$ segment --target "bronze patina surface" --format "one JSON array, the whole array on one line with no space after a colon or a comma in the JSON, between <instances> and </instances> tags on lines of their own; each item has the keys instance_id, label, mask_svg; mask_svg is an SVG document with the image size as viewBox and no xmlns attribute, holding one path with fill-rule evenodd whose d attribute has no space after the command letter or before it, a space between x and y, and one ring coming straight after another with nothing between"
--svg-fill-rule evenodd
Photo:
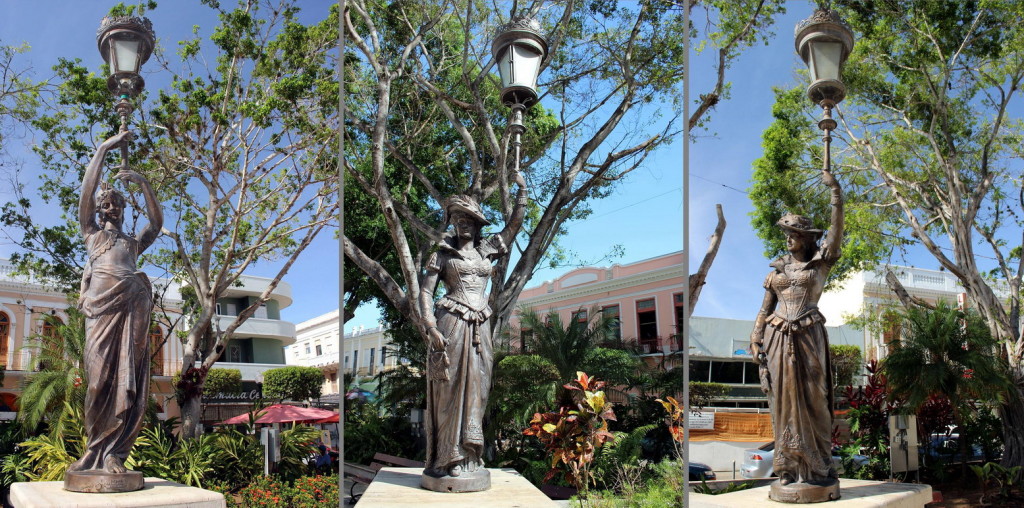
<instances>
[{"instance_id":1,"label":"bronze patina surface","mask_svg":"<svg viewBox=\"0 0 1024 508\"><path fill-rule=\"evenodd\" d=\"M79 492L122 492L142 489L142 474L126 470L124 463L141 428L147 404L150 378L150 349L148 340L153 303L151 286L146 274L137 269L138 257L159 235L163 219L155 194L146 179L133 171L123 170L114 177L119 180L138 184L144 193L149 223L135 236L122 231L126 201L125 196L101 180L103 161L108 151L130 140L131 132L123 131L104 142L97 150L84 175L79 210L80 225L89 257L83 276L79 306L86 318L86 345L83 362L88 373L84 420L87 441L84 455L69 467L64 489Z\"/></svg>"},{"instance_id":2,"label":"bronze patina surface","mask_svg":"<svg viewBox=\"0 0 1024 508\"><path fill-rule=\"evenodd\" d=\"M787 212L777 223L786 233L788 254L770 263L773 270L764 280L765 296L751 336L751 349L759 368L762 389L766 395L771 413L775 440L773 467L780 479L770 488L770 498L780 502L809 503L839 498L839 483L831 459L831 435L833 420L832 370L824 319L817 306L829 271L839 258L843 234L843 201L840 185L828 170L822 170L822 179L831 192L832 215L828 234L814 228L809 218Z\"/></svg>"},{"instance_id":3,"label":"bronze patina surface","mask_svg":"<svg viewBox=\"0 0 1024 508\"><path fill-rule=\"evenodd\" d=\"M483 417L486 409L492 379L493 357L491 310L488 304L487 285L492 273L494 261L509 254L508 246L523 222L526 200L525 181L516 173L519 188L516 206L501 233L483 237L480 229L488 223L477 201L470 196L460 195L449 198L445 206L447 218L454 230L446 234L429 260L421 283L426 333L429 338L427 349L427 407L425 418L427 449L421 484L426 489L442 492L473 492L490 488L490 475L484 467ZM440 281L444 283L446 294L434 303L433 296Z\"/></svg>"}]
</instances>

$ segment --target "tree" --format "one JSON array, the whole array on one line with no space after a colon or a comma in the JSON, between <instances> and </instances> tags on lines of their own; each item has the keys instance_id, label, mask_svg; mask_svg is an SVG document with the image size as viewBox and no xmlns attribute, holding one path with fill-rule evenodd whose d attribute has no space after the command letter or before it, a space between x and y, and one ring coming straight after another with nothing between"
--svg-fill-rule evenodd
<instances>
[{"instance_id":1,"label":"tree","mask_svg":"<svg viewBox=\"0 0 1024 508\"><path fill-rule=\"evenodd\" d=\"M527 348L529 352L547 360L556 370L561 381L570 382L592 356L596 346L612 336L616 320L599 312L587 313L591 316L586 323L574 319L564 326L557 311L551 311L543 317L531 309L520 314L521 328L532 330L532 336L528 339Z\"/></svg>"},{"instance_id":2,"label":"tree","mask_svg":"<svg viewBox=\"0 0 1024 508\"><path fill-rule=\"evenodd\" d=\"M139 136L132 153L131 165L150 180L164 204L166 245L144 260L173 277L186 289L189 328L182 341L182 437L195 436L200 414L200 397L207 372L222 354L234 332L268 300L285 274L317 235L336 220L338 188L336 151L339 95L334 51L338 41L338 6L332 6L322 21L307 25L299 23L296 3L290 0L239 0L235 8L204 2L217 12L219 23L205 41L198 35L179 44L178 62L169 61L170 53L156 52L157 63L172 80L169 88L156 91L153 104L139 108ZM105 137L118 125L103 81L76 62L62 60L56 67L61 82L58 102L33 122L45 140L35 148L45 169L41 191L44 202L54 201L68 214L74 211L75 193L85 158L91 153L92 136ZM83 256L80 239L68 223L41 229L31 221L31 200L25 197L4 207L4 222L25 232L19 243L25 252L17 261L28 270L60 278L66 287L78 284ZM216 302L258 263L272 264L271 282L231 321L216 317ZM130 14L132 9L117 6L111 14Z\"/></svg>"},{"instance_id":3,"label":"tree","mask_svg":"<svg viewBox=\"0 0 1024 508\"><path fill-rule=\"evenodd\" d=\"M1007 449L1002 459L1007 466L1024 465L1024 340L1020 325L1020 285L1024 262L1021 255L1024 197L1013 160L1020 156L1021 123L1014 113L1024 72L1024 29L1016 21L1024 12L1024 6L1011 2L869 2L850 0L833 4L860 37L844 73L849 95L840 113L841 129L834 136L841 151L838 163L848 197L863 191L880 193L868 200L864 215L874 215L882 233L908 235L961 282L972 307L978 311L1000 344L1015 386L1001 407ZM866 259L884 259L889 249L868 249ZM902 242L881 235L876 242L894 245ZM801 109L788 108L792 115Z\"/></svg>"},{"instance_id":4,"label":"tree","mask_svg":"<svg viewBox=\"0 0 1024 508\"><path fill-rule=\"evenodd\" d=\"M832 385L834 393L838 388L852 385L854 377L860 372L863 360L859 346L849 345L834 345L829 345L830 361L833 368L833 375L834 377Z\"/></svg>"},{"instance_id":5,"label":"tree","mask_svg":"<svg viewBox=\"0 0 1024 508\"><path fill-rule=\"evenodd\" d=\"M466 193L480 200L493 223L506 222L513 208L508 189L512 178L504 108L497 101L497 80L489 50L493 23L528 14L539 17L552 43L540 87L545 96L542 105L526 112L530 133L524 138L522 167L530 186L532 202L525 227L516 244L520 254L513 268L510 258L499 260L491 285L492 329L500 330L512 313L516 299L529 278L572 221L588 215L587 201L606 196L655 149L674 140L678 117L657 111L655 105L675 101L672 88L682 80L683 27L678 6L665 1L543 4L538 2L506 14L473 3L457 9L446 3L395 2L384 8L365 1L352 1L344 25L352 48L346 78L351 93L346 119L346 169L360 197L370 196L377 211L367 219L385 227L396 265L375 260L360 241L346 232L345 256L379 287L387 301L417 326L423 320L419 278L424 262L446 227L439 206L447 195ZM749 27L732 19L720 33L739 32L727 53L754 41L760 21L774 10L750 7L757 22ZM768 4L747 1L743 8Z\"/></svg>"},{"instance_id":6,"label":"tree","mask_svg":"<svg viewBox=\"0 0 1024 508\"><path fill-rule=\"evenodd\" d=\"M997 345L987 326L976 313L961 311L941 301L932 309L911 306L902 315L900 336L881 365L887 379L891 398L903 401L907 410L916 411L935 396L945 396L952 407L954 421L960 429L974 410L974 402L996 402L1003 398L1009 384L999 359L990 355ZM967 440L965 435L960 441L961 460L966 464Z\"/></svg>"},{"instance_id":7,"label":"tree","mask_svg":"<svg viewBox=\"0 0 1024 508\"><path fill-rule=\"evenodd\" d=\"M288 366L269 370L264 373L263 391L265 396L282 400L304 401L308 399L316 399L320 397L324 380L323 374L317 367Z\"/></svg>"},{"instance_id":8,"label":"tree","mask_svg":"<svg viewBox=\"0 0 1024 508\"><path fill-rule=\"evenodd\" d=\"M6 138L17 124L25 124L31 120L38 105L41 92L45 91L45 83L36 83L29 78L31 69L19 67L16 62L17 55L27 52L29 48L28 44L14 45L4 45L0 40L0 152L6 148Z\"/></svg>"}]
</instances>

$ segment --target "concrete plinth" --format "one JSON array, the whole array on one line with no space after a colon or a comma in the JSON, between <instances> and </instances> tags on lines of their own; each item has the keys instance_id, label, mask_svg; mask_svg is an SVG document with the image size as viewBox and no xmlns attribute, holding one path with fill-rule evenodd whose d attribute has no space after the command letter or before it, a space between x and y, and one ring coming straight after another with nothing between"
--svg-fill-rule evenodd
<instances>
[{"instance_id":1,"label":"concrete plinth","mask_svg":"<svg viewBox=\"0 0 1024 508\"><path fill-rule=\"evenodd\" d=\"M557 504L550 499L513 469L489 469L491 477L491 488L485 491L460 493L437 492L420 488L422 468L409 468L387 467L380 470L360 498L356 506L362 508L395 507L438 508L558 508Z\"/></svg>"},{"instance_id":2,"label":"concrete plinth","mask_svg":"<svg viewBox=\"0 0 1024 508\"><path fill-rule=\"evenodd\" d=\"M848 479L842 478L840 482L840 496L838 500L821 503L814 506L833 508L866 508L870 507L885 508L920 508L932 501L932 490L931 485L882 482L878 481ZM770 485L756 488L724 494L712 495L689 493L690 506L702 508L721 508L762 506L782 508L793 504L773 501L769 499Z\"/></svg>"},{"instance_id":3,"label":"concrete plinth","mask_svg":"<svg viewBox=\"0 0 1024 508\"><path fill-rule=\"evenodd\" d=\"M172 508L223 508L227 505L222 494L181 484L158 478L146 478L143 489L132 492L106 493L82 493L63 490L63 482L58 481L46 482L27 482L15 483L11 486L10 499L14 508L141 508L145 507Z\"/></svg>"}]
</instances>

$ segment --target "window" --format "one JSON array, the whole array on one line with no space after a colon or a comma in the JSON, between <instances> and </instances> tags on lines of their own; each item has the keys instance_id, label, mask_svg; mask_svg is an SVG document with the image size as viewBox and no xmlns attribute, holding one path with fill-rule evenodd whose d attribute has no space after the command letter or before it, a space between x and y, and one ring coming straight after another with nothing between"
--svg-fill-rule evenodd
<instances>
[{"instance_id":1,"label":"window","mask_svg":"<svg viewBox=\"0 0 1024 508\"><path fill-rule=\"evenodd\" d=\"M307 356L310 355L311 351L311 348L309 343L305 344L305 353Z\"/></svg>"},{"instance_id":2,"label":"window","mask_svg":"<svg viewBox=\"0 0 1024 508\"><path fill-rule=\"evenodd\" d=\"M710 379L710 361L704 360L690 360L690 374L689 379L693 382L708 382Z\"/></svg>"},{"instance_id":3,"label":"window","mask_svg":"<svg viewBox=\"0 0 1024 508\"><path fill-rule=\"evenodd\" d=\"M680 350L682 348L685 323L684 296L683 293L678 293L673 295L675 314L675 332L677 339L677 346Z\"/></svg>"},{"instance_id":4,"label":"window","mask_svg":"<svg viewBox=\"0 0 1024 508\"><path fill-rule=\"evenodd\" d=\"M344 360L344 366L347 368L349 364L349 356L347 355L345 355Z\"/></svg>"},{"instance_id":5,"label":"window","mask_svg":"<svg viewBox=\"0 0 1024 508\"><path fill-rule=\"evenodd\" d=\"M254 313L253 317L261 319L268 319L267 309L267 305L264 303L259 306Z\"/></svg>"},{"instance_id":6,"label":"window","mask_svg":"<svg viewBox=\"0 0 1024 508\"><path fill-rule=\"evenodd\" d=\"M573 314L573 318L575 322L585 324L588 322L588 311L585 309L580 309Z\"/></svg>"},{"instance_id":7,"label":"window","mask_svg":"<svg viewBox=\"0 0 1024 508\"><path fill-rule=\"evenodd\" d=\"M151 348L152 375L164 376L164 359L163 348L164 342L162 330L158 325L152 325L149 336Z\"/></svg>"},{"instance_id":8,"label":"window","mask_svg":"<svg viewBox=\"0 0 1024 508\"><path fill-rule=\"evenodd\" d=\"M387 348L385 345L381 350L381 364L382 366L386 365L387 352Z\"/></svg>"},{"instance_id":9,"label":"window","mask_svg":"<svg viewBox=\"0 0 1024 508\"><path fill-rule=\"evenodd\" d=\"M375 353L375 348L370 348L369 351L368 362L368 366L372 367L374 365Z\"/></svg>"},{"instance_id":10,"label":"window","mask_svg":"<svg viewBox=\"0 0 1024 508\"><path fill-rule=\"evenodd\" d=\"M52 315L44 319L42 327L42 335L51 338L59 338L58 327L63 324L63 321L57 317Z\"/></svg>"},{"instance_id":11,"label":"window","mask_svg":"<svg viewBox=\"0 0 1024 508\"><path fill-rule=\"evenodd\" d=\"M760 381L759 368L757 364L752 361L745 363L745 371L744 384L748 384L759 385Z\"/></svg>"},{"instance_id":12,"label":"window","mask_svg":"<svg viewBox=\"0 0 1024 508\"><path fill-rule=\"evenodd\" d=\"M317 356L321 356L323 354L322 350L322 346L320 344L316 344L315 347L316 354Z\"/></svg>"},{"instance_id":13,"label":"window","mask_svg":"<svg viewBox=\"0 0 1024 508\"><path fill-rule=\"evenodd\" d=\"M8 359L9 334L10 328L10 321L9 316L5 313L0 312L0 365L7 365Z\"/></svg>"},{"instance_id":14,"label":"window","mask_svg":"<svg viewBox=\"0 0 1024 508\"><path fill-rule=\"evenodd\" d=\"M357 350L353 352L353 369L357 369L359 368L358 359L358 350Z\"/></svg>"},{"instance_id":15,"label":"window","mask_svg":"<svg viewBox=\"0 0 1024 508\"><path fill-rule=\"evenodd\" d=\"M636 304L637 311L638 337L641 342L657 342L658 335L657 320L654 299L640 300Z\"/></svg>"},{"instance_id":16,"label":"window","mask_svg":"<svg viewBox=\"0 0 1024 508\"><path fill-rule=\"evenodd\" d=\"M228 362L233 363L242 363L242 349L240 345L236 344L232 344L228 346Z\"/></svg>"},{"instance_id":17,"label":"window","mask_svg":"<svg viewBox=\"0 0 1024 508\"><path fill-rule=\"evenodd\" d=\"M711 382L721 383L738 384L743 383L743 375L745 362L725 361L713 361L711 364Z\"/></svg>"},{"instance_id":18,"label":"window","mask_svg":"<svg viewBox=\"0 0 1024 508\"><path fill-rule=\"evenodd\" d=\"M605 318L613 319L612 329L612 335L614 339L619 340L621 339L621 330L620 309L618 304L603 307L602 312Z\"/></svg>"},{"instance_id":19,"label":"window","mask_svg":"<svg viewBox=\"0 0 1024 508\"><path fill-rule=\"evenodd\" d=\"M533 340L534 334L533 330L529 328L525 328L520 330L520 348L521 352L525 354L528 350L528 346Z\"/></svg>"}]
</instances>

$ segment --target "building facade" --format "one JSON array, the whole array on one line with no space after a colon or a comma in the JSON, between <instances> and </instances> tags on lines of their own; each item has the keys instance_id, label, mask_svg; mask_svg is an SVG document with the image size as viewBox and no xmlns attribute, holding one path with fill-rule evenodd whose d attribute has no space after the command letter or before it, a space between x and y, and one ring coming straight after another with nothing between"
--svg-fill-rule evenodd
<instances>
[{"instance_id":1,"label":"building facade","mask_svg":"<svg viewBox=\"0 0 1024 508\"><path fill-rule=\"evenodd\" d=\"M516 312L510 320L514 346L522 349L531 330L523 330L519 318L522 309L531 309L541 315L556 311L564 324L574 320L586 321L592 312L601 312L618 320L616 333L623 342L634 344L650 362L667 360L666 368L670 368L682 347L683 298L686 276L683 272L683 255L681 251L628 264L605 267L586 267L573 270L554 280L523 290L518 299Z\"/></svg>"},{"instance_id":2,"label":"building facade","mask_svg":"<svg viewBox=\"0 0 1024 508\"><path fill-rule=\"evenodd\" d=\"M50 315L65 323L67 319L67 309L76 303L69 300L68 296L27 277L14 274L12 266L5 260L0 260L0 366L4 367L3 381L0 385L0 419L14 419L16 412L16 400L22 384L38 367L34 362L36 351L32 337L53 332L44 318ZM217 362L216 368L233 368L241 370L243 382L256 383L262 380L262 371L285 366L283 347L294 342L295 325L279 319L279 310L291 304L291 288L286 282L280 282L266 306L236 330L221 361ZM183 348L175 333L187 331L188 324L180 313L182 302L180 286L163 279L154 279L154 292L160 297L154 312L163 317L155 319L149 338L152 349L152 392L160 409L161 418L180 415L173 396L172 376L181 370ZM218 326L222 331L248 303L265 289L270 279L243 275L240 286L232 287L218 305Z\"/></svg>"}]
</instances>

